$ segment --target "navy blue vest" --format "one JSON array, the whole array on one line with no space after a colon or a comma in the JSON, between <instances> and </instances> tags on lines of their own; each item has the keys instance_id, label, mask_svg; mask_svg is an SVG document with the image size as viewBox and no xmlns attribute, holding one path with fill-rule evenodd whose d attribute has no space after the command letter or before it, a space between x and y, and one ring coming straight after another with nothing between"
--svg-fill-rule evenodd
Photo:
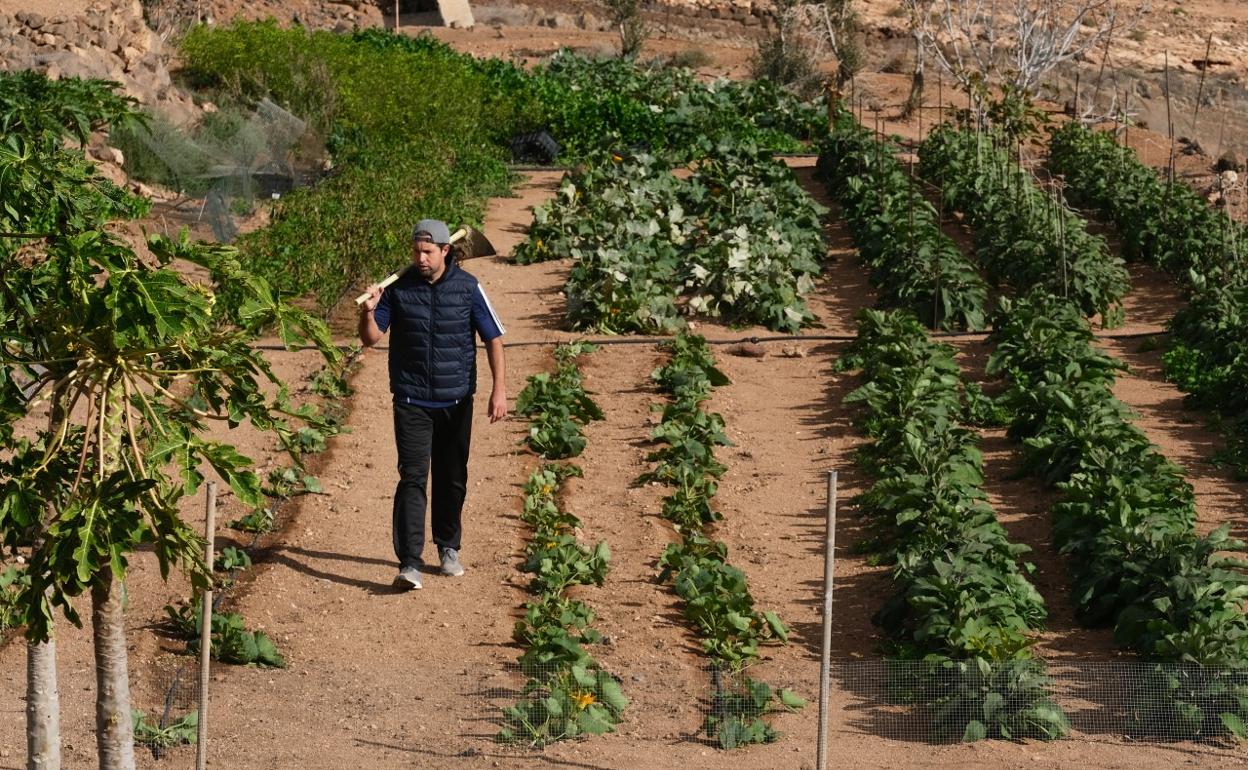
<instances>
[{"instance_id":1,"label":"navy blue vest","mask_svg":"<svg viewBox=\"0 0 1248 770\"><path fill-rule=\"evenodd\" d=\"M428 283L413 267L390 288L391 336L389 363L391 390L395 395L425 401L447 402L456 401L473 394L476 384L476 353L472 315L472 307L478 284L477 279L461 269L448 257L444 274L436 284Z\"/></svg>"}]
</instances>

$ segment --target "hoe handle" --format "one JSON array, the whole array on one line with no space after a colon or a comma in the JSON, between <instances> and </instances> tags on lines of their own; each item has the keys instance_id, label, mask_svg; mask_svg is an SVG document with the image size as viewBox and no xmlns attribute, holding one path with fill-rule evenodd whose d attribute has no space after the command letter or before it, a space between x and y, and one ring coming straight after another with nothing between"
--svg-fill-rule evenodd
<instances>
[{"instance_id":1,"label":"hoe handle","mask_svg":"<svg viewBox=\"0 0 1248 770\"><path fill-rule=\"evenodd\" d=\"M383 290L401 277L411 266L410 264L392 273L377 284ZM461 228L450 235L449 243L455 243L465 237L468 233L467 229ZM355 298L355 304L358 306L362 305L370 296L370 292L365 292Z\"/></svg>"}]
</instances>

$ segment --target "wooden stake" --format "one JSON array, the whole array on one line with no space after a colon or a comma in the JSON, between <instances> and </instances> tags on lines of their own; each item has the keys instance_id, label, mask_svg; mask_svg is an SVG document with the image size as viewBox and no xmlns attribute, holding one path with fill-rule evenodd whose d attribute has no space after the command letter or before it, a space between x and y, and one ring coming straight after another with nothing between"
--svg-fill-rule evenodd
<instances>
[{"instance_id":1,"label":"wooden stake","mask_svg":"<svg viewBox=\"0 0 1248 770\"><path fill-rule=\"evenodd\" d=\"M1210 60L1212 40L1212 31L1208 36L1205 50L1204 65L1201 69L1201 76L1199 82L1198 91L1190 132L1194 141L1196 139L1197 121L1202 106L1203 92L1207 73L1210 66Z\"/></svg>"},{"instance_id":2,"label":"wooden stake","mask_svg":"<svg viewBox=\"0 0 1248 770\"><path fill-rule=\"evenodd\" d=\"M1175 144L1174 125L1172 115L1172 101L1168 49L1165 53L1165 81L1168 133L1170 146L1168 166L1168 176L1169 184L1173 185L1175 178Z\"/></svg>"},{"instance_id":3,"label":"wooden stake","mask_svg":"<svg viewBox=\"0 0 1248 770\"><path fill-rule=\"evenodd\" d=\"M1105 46L1094 92L1092 104L1094 111L1099 100L1104 72L1109 58L1111 43L1116 26L1117 15L1115 14L1111 21L1111 25L1106 38Z\"/></svg>"},{"instance_id":4,"label":"wooden stake","mask_svg":"<svg viewBox=\"0 0 1248 770\"><path fill-rule=\"evenodd\" d=\"M824 603L823 603L819 721L817 733L817 751L816 766L817 770L827 770L827 726L830 695L830 665L832 626L832 608L834 585L835 547L838 471L828 471L827 480L827 504L825 537Z\"/></svg>"},{"instance_id":5,"label":"wooden stake","mask_svg":"<svg viewBox=\"0 0 1248 770\"><path fill-rule=\"evenodd\" d=\"M196 757L196 770L205 770L207 757L208 729L208 693L209 689L213 591L211 581L212 570L215 557L214 549L216 502L217 493L215 480L207 482L205 563L209 572L209 587L203 591L202 602L200 649L200 689Z\"/></svg>"}]
</instances>

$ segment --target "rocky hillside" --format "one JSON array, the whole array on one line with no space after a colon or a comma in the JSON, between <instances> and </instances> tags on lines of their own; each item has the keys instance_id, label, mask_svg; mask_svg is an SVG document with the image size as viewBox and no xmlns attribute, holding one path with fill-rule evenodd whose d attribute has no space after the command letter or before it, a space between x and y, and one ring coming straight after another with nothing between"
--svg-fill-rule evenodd
<instances>
[{"instance_id":1,"label":"rocky hillside","mask_svg":"<svg viewBox=\"0 0 1248 770\"><path fill-rule=\"evenodd\" d=\"M84 7L72 3L52 4L63 8L62 12L49 16L37 10L18 10L11 15L0 6L0 69L38 71L53 79L72 76L110 79L121 83L124 92L161 111L177 123L191 119L196 111L193 102L172 85L168 67L171 52L162 39L147 26L139 0L99 0Z\"/></svg>"}]
</instances>

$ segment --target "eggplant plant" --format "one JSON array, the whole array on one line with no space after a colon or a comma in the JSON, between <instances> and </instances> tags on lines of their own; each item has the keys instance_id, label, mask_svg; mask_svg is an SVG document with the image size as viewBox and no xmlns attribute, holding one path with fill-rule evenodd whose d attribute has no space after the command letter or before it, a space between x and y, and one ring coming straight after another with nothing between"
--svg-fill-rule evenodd
<instances>
[{"instance_id":1,"label":"eggplant plant","mask_svg":"<svg viewBox=\"0 0 1248 770\"><path fill-rule=\"evenodd\" d=\"M887 652L899 660L889 685L900 699L930 708L936 740L971 740L991 737L1056 739L1070 729L1066 717L1052 699L1044 665L1030 650L1046 616L1041 596L1025 576L1031 567L1018 561L1029 549L1010 542L986 500L976 434L960 424L967 407L953 348L929 341L919 321L910 312L865 310L858 315L858 334L840 368L862 370L863 384L845 399L861 407L858 425L873 440L859 454L860 464L876 481L853 501L872 523L886 562L891 563L896 591L872 618L888 635Z\"/></svg>"}]
</instances>

